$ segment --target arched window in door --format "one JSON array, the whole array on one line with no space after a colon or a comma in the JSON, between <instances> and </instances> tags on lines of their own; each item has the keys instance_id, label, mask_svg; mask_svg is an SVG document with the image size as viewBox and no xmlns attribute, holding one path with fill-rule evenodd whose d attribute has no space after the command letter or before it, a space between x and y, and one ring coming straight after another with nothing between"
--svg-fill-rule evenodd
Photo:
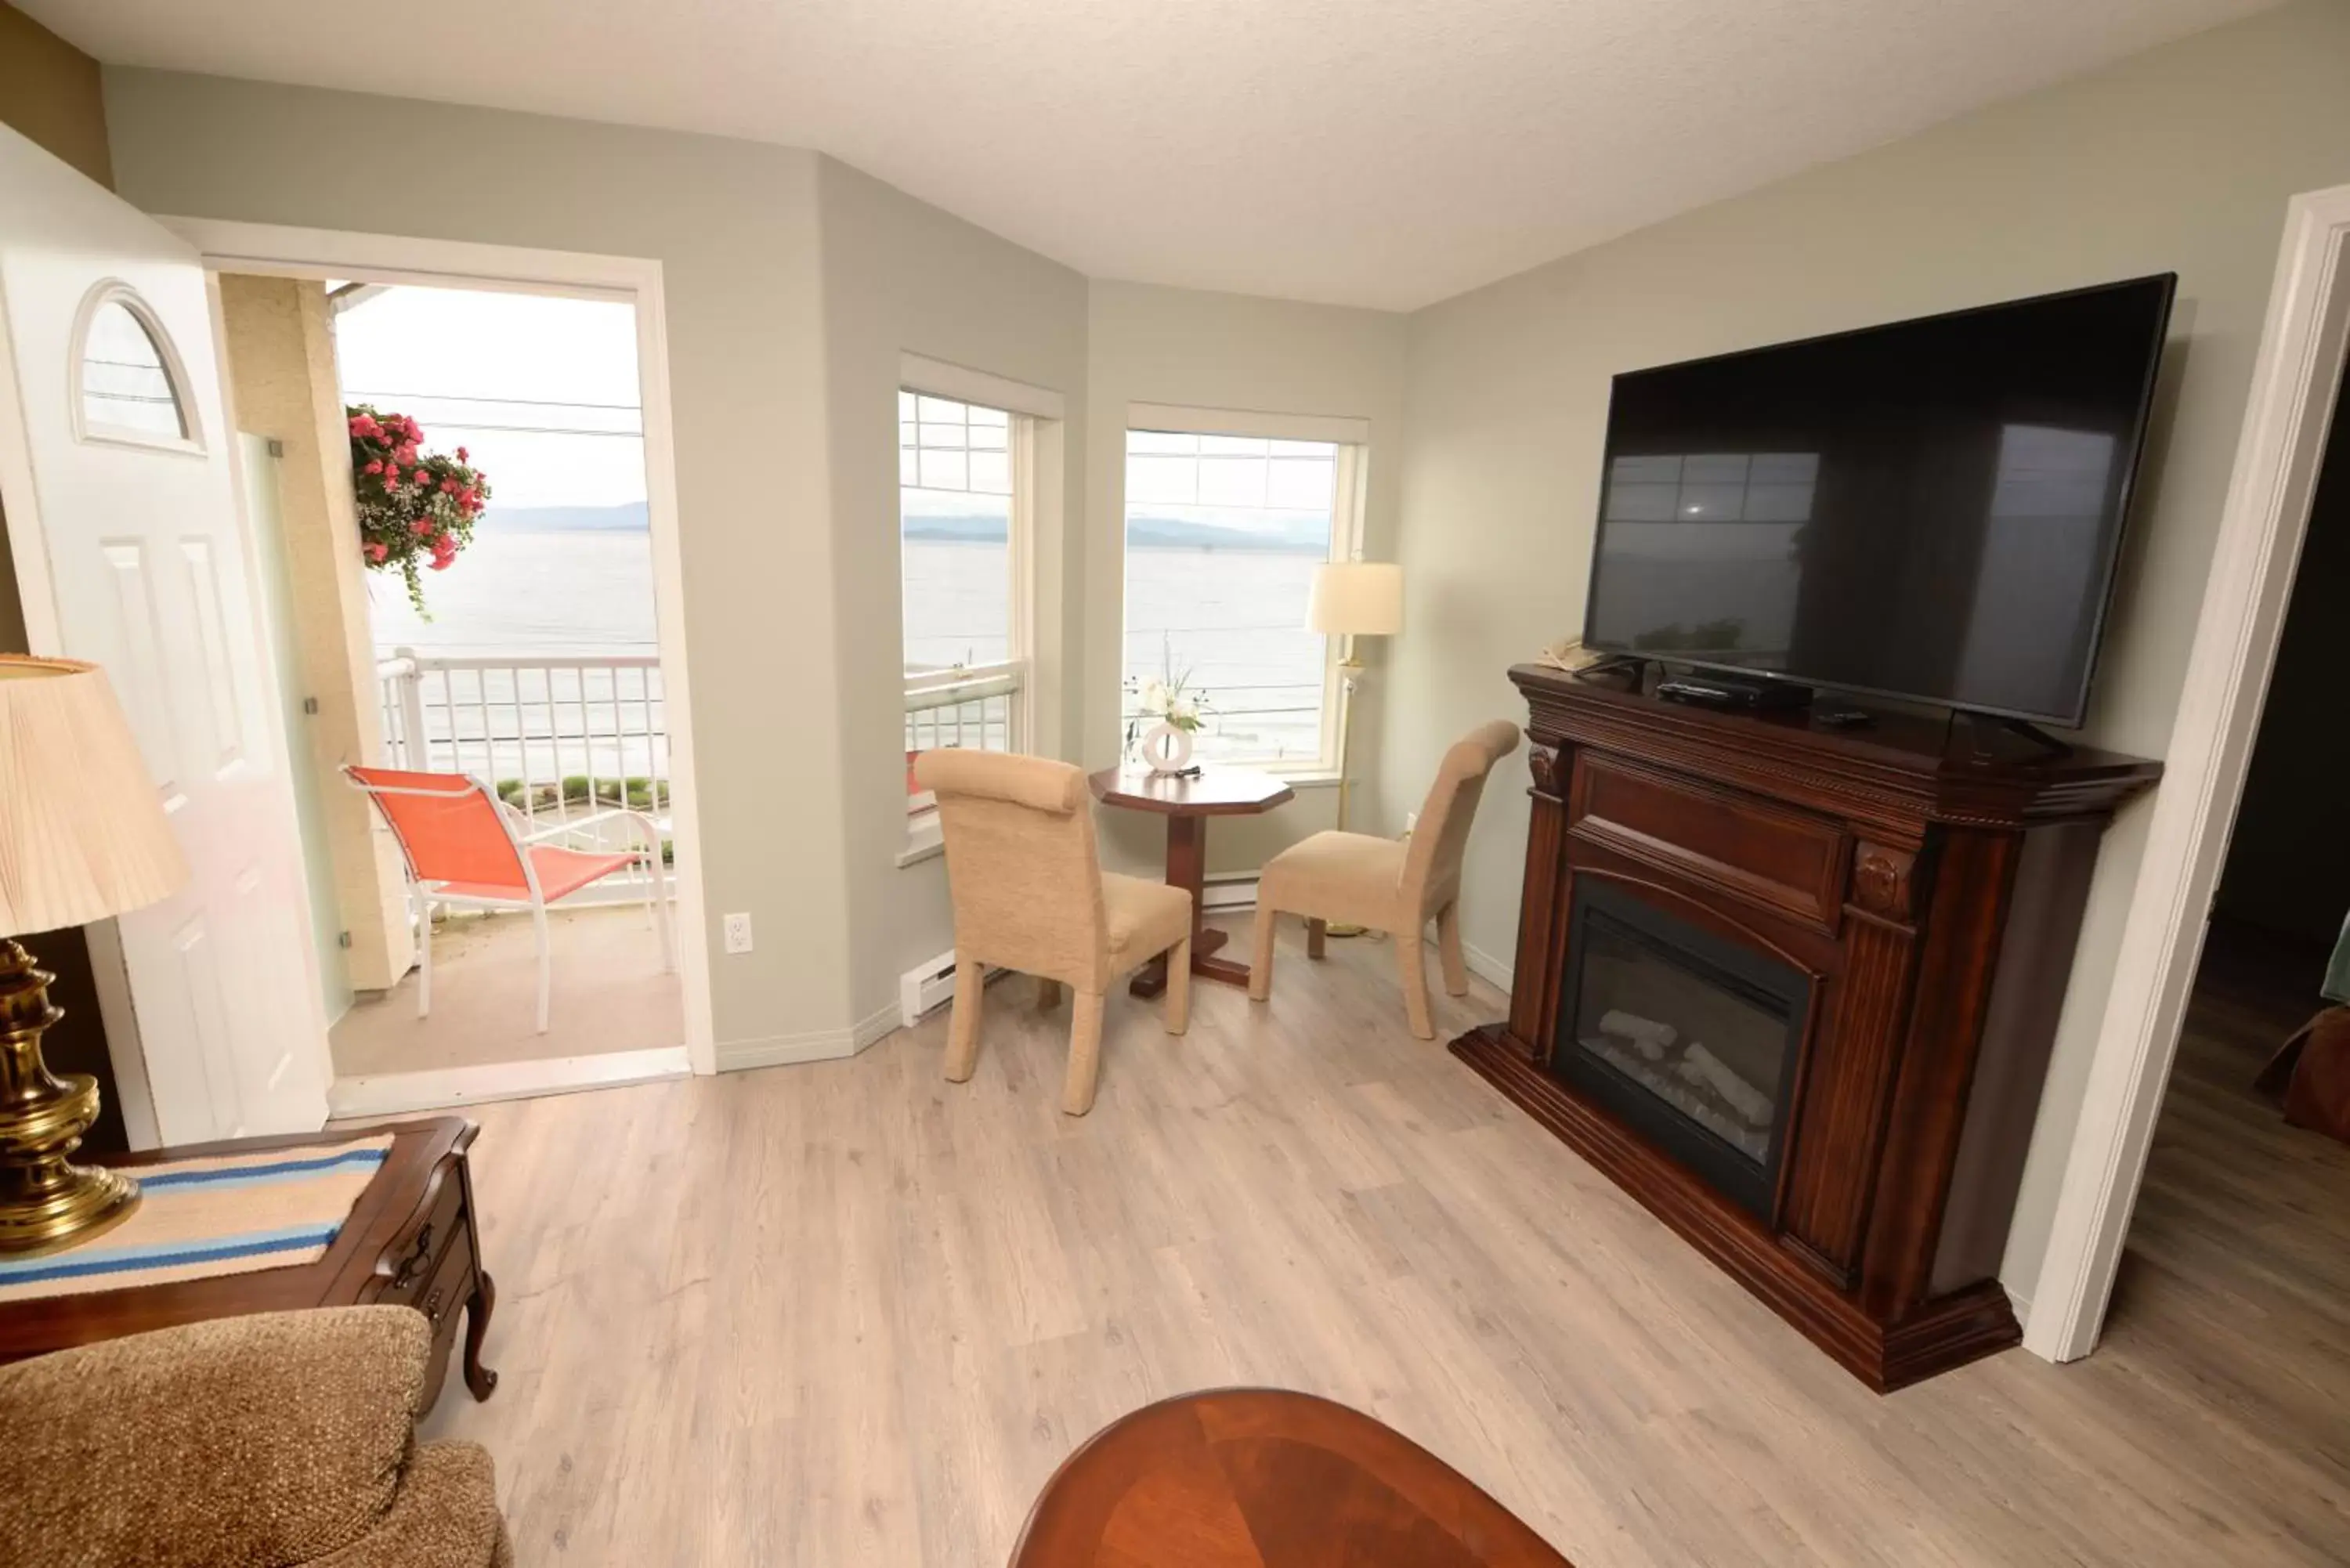
<instances>
[{"instance_id":1,"label":"arched window in door","mask_svg":"<svg viewBox=\"0 0 2350 1568\"><path fill-rule=\"evenodd\" d=\"M110 281L94 289L81 310L73 371L78 433L83 439L119 441L178 450L198 450L200 441L179 356L154 314L129 286Z\"/></svg>"}]
</instances>

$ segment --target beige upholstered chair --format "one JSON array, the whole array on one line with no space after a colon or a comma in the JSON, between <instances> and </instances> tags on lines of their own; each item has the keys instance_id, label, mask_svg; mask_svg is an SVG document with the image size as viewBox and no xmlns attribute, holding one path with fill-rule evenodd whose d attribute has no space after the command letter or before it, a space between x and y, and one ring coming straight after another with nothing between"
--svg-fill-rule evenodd
<instances>
[{"instance_id":1,"label":"beige upholstered chair","mask_svg":"<svg viewBox=\"0 0 2350 1568\"><path fill-rule=\"evenodd\" d=\"M953 906L957 972L946 1067L950 1081L966 1082L976 1065L986 969L993 965L1040 977L1048 1006L1065 983L1076 992L1062 1109L1083 1116L1094 1104L1106 995L1118 979L1162 952L1169 954L1164 1028L1180 1036L1188 1025L1191 911L1190 893L1167 885L1100 871L1085 774L1072 764L1045 759L950 749L924 752L915 763L916 782L937 796Z\"/></svg>"},{"instance_id":2,"label":"beige upholstered chair","mask_svg":"<svg viewBox=\"0 0 2350 1568\"><path fill-rule=\"evenodd\" d=\"M1249 992L1254 1001L1269 996L1274 956L1274 919L1282 911L1307 917L1310 956L1322 957L1326 923L1353 923L1388 932L1394 939L1410 1029L1420 1039L1434 1038L1422 947L1427 920L1436 919L1446 992L1457 997L1468 991L1457 908L1464 846L1484 782L1494 763L1516 749L1520 732L1510 722L1495 720L1450 747L1408 842L1334 830L1315 834L1268 861L1261 872Z\"/></svg>"},{"instance_id":3,"label":"beige upholstered chair","mask_svg":"<svg viewBox=\"0 0 2350 1568\"><path fill-rule=\"evenodd\" d=\"M425 1314L402 1305L377 1304L228 1316L94 1343L0 1367L0 1449L9 1467L0 1491L0 1563L64 1568L105 1564L172 1564L182 1568L513 1568L490 1454L472 1441L418 1441L415 1429L431 1371L432 1332Z\"/></svg>"}]
</instances>

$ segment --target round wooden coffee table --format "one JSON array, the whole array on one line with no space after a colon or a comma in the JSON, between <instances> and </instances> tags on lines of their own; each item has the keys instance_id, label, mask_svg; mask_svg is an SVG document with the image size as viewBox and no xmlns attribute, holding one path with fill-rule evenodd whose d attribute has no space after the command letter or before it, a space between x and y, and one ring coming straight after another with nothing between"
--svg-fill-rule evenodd
<instances>
[{"instance_id":1,"label":"round wooden coffee table","mask_svg":"<svg viewBox=\"0 0 2350 1568\"><path fill-rule=\"evenodd\" d=\"M1570 1563L1482 1490L1421 1448L1371 1417L1315 1396L1268 1389L1228 1389L1183 1395L1135 1411L1096 1434L1065 1462L1040 1493L1009 1568L1573 1568Z\"/></svg>"},{"instance_id":2,"label":"round wooden coffee table","mask_svg":"<svg viewBox=\"0 0 2350 1568\"><path fill-rule=\"evenodd\" d=\"M1243 770L1208 767L1193 777L1156 774L1142 768L1111 768L1089 775L1091 792L1106 805L1163 815L1167 824L1166 883L1189 890L1192 898L1191 970L1194 974L1239 985L1248 983L1248 966L1213 955L1227 940L1226 931L1204 926L1205 826L1208 817L1260 814L1294 799L1294 790L1278 777ZM1165 988L1165 966L1162 959L1145 966L1131 982L1129 990L1138 996L1155 996Z\"/></svg>"}]
</instances>

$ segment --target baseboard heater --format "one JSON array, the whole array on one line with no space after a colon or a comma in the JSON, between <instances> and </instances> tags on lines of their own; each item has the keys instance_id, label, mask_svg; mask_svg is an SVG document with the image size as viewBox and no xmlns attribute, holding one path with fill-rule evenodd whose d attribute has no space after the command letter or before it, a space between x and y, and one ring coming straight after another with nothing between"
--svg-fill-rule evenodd
<instances>
[{"instance_id":1,"label":"baseboard heater","mask_svg":"<svg viewBox=\"0 0 2350 1568\"><path fill-rule=\"evenodd\" d=\"M1211 913L1254 907L1257 896L1257 878L1253 874L1222 878L1207 878L1202 892L1202 901L1205 910Z\"/></svg>"},{"instance_id":2,"label":"baseboard heater","mask_svg":"<svg viewBox=\"0 0 2350 1568\"><path fill-rule=\"evenodd\" d=\"M951 950L905 972L900 978L899 999L901 1026L911 1029L926 1015L951 1000L955 977L955 958ZM1256 898L1256 878L1246 877L1210 882L1204 889L1204 904L1210 911L1253 907ZM987 973L990 980L1003 971L992 968Z\"/></svg>"},{"instance_id":3,"label":"baseboard heater","mask_svg":"<svg viewBox=\"0 0 2350 1568\"><path fill-rule=\"evenodd\" d=\"M952 950L906 972L900 977L899 996L901 1027L913 1028L926 1013L951 1001L954 988L956 962Z\"/></svg>"}]
</instances>

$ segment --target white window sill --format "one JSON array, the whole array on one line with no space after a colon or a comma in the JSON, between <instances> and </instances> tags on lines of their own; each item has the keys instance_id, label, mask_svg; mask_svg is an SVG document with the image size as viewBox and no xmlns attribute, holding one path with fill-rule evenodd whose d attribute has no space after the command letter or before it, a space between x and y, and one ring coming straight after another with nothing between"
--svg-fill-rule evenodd
<instances>
[{"instance_id":1,"label":"white window sill","mask_svg":"<svg viewBox=\"0 0 2350 1568\"><path fill-rule=\"evenodd\" d=\"M909 817L906 846L897 857L897 867L903 868L941 855L943 851L942 835L937 814L934 810Z\"/></svg>"}]
</instances>

